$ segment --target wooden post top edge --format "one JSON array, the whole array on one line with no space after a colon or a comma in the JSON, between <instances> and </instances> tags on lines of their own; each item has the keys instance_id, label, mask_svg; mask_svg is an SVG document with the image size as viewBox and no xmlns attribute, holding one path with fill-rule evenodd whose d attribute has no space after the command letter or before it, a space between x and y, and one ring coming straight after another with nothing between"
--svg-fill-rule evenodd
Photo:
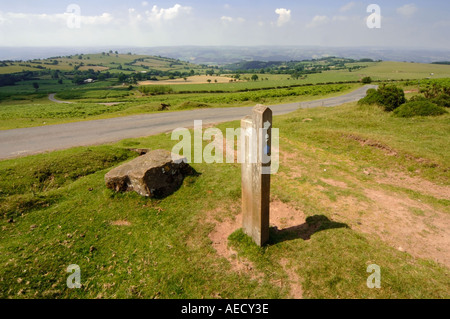
<instances>
[{"instance_id":1,"label":"wooden post top edge","mask_svg":"<svg viewBox=\"0 0 450 319\"><path fill-rule=\"evenodd\" d=\"M267 106L260 104L259 104L255 106L252 111L254 113L258 113L263 114L269 111L272 113L272 110Z\"/></svg>"}]
</instances>

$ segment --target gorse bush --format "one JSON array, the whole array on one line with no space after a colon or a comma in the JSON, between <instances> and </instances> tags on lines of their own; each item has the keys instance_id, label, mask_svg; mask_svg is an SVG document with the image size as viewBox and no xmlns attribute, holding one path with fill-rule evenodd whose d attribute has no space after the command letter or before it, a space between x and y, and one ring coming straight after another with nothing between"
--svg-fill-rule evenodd
<instances>
[{"instance_id":1,"label":"gorse bush","mask_svg":"<svg viewBox=\"0 0 450 319\"><path fill-rule=\"evenodd\" d=\"M365 77L360 81L364 84L368 84L372 83L372 78L370 77Z\"/></svg>"},{"instance_id":2,"label":"gorse bush","mask_svg":"<svg viewBox=\"0 0 450 319\"><path fill-rule=\"evenodd\" d=\"M381 105L385 108L385 110L389 112L394 110L406 102L406 100L404 92L402 88L399 88L395 86L391 85L392 86L383 86L379 88L378 93L380 96L379 101Z\"/></svg>"},{"instance_id":3,"label":"gorse bush","mask_svg":"<svg viewBox=\"0 0 450 319\"><path fill-rule=\"evenodd\" d=\"M450 96L450 87L447 83L443 82L442 83L433 82L433 83L429 84L424 88L422 88L420 92L424 94L426 98L431 99L436 98L442 95Z\"/></svg>"},{"instance_id":4,"label":"gorse bush","mask_svg":"<svg viewBox=\"0 0 450 319\"><path fill-rule=\"evenodd\" d=\"M447 112L444 108L433 103L427 100L421 100L419 101L407 102L396 109L393 113L395 116L407 118L417 116L437 116L445 114Z\"/></svg>"},{"instance_id":5,"label":"gorse bush","mask_svg":"<svg viewBox=\"0 0 450 319\"><path fill-rule=\"evenodd\" d=\"M367 105L375 104L379 104L379 95L377 90L375 89L369 89L367 92L367 96L357 102L360 104L369 104Z\"/></svg>"},{"instance_id":6,"label":"gorse bush","mask_svg":"<svg viewBox=\"0 0 450 319\"><path fill-rule=\"evenodd\" d=\"M434 103L439 106L444 107L450 107L450 94L443 93L432 99L430 100Z\"/></svg>"},{"instance_id":7,"label":"gorse bush","mask_svg":"<svg viewBox=\"0 0 450 319\"><path fill-rule=\"evenodd\" d=\"M394 110L406 102L405 95L403 89L397 87L393 85L383 85L377 90L371 89L367 91L367 96L359 101L360 104L378 104L384 107L385 111L390 112Z\"/></svg>"}]
</instances>

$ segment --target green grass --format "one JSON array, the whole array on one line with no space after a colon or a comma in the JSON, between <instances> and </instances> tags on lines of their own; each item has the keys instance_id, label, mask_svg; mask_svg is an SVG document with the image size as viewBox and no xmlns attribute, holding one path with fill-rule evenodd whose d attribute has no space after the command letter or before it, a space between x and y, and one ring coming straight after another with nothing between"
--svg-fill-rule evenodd
<instances>
[{"instance_id":1,"label":"green grass","mask_svg":"<svg viewBox=\"0 0 450 319\"><path fill-rule=\"evenodd\" d=\"M363 70L364 73L376 80L390 80L411 79L442 78L446 78L450 77L450 66L444 65L414 63L400 62L387 62L376 63L375 65ZM432 72L435 75L431 75Z\"/></svg>"},{"instance_id":2,"label":"green grass","mask_svg":"<svg viewBox=\"0 0 450 319\"><path fill-rule=\"evenodd\" d=\"M321 226L307 239L275 232L272 228L270 245L259 249L237 228L227 241L237 253L236 259L251 261L252 271L235 272L228 260L216 253L208 236L214 227L212 220L224 220L239 213L240 198L240 164L192 165L201 175L187 178L180 189L168 198L157 200L143 198L134 193L117 194L105 188L104 176L109 169L135 156L127 148L171 149L176 142L166 134L145 138L127 140L111 145L78 148L0 162L0 214L15 220L9 224L6 217L0 220L0 298L290 298L289 269L299 277L305 298L449 298L449 269L432 261L419 258L397 250L381 240L376 234L360 233L350 217L337 215L331 205L348 196L353 196L363 203L370 204L363 191L365 187L383 188L392 194L420 199L430 206L448 213L449 201L379 185L374 177L363 174L362 168L369 167L385 171L398 170L448 186L448 135L450 123L450 115L435 118L407 119L396 118L374 107L361 107L353 103L339 107L298 110L292 114L275 118L274 127L280 128L282 155L296 155L281 166L280 172L272 178L272 196L301 210L307 217L307 223ZM71 263L81 266L82 288L77 290L66 289L67 268ZM375 263L382 268L382 289L366 288L367 267ZM397 156L386 156L383 149L361 145L348 135L371 139L396 150ZM318 181L326 176L349 184L347 190ZM239 121L218 125L220 129L239 126ZM415 209L410 215L419 218L427 212ZM128 226L115 226L113 221L128 221ZM295 169L303 170L302 177L295 177ZM360 208L361 217L369 213Z\"/></svg>"},{"instance_id":3,"label":"green grass","mask_svg":"<svg viewBox=\"0 0 450 319\"><path fill-rule=\"evenodd\" d=\"M294 80L291 75L265 74L258 74L260 80L256 81L245 81L229 83L189 84L171 85L175 92L184 91L237 91L241 90L291 86L300 85L324 83L330 83L359 81L365 77L370 77L376 81L399 80L423 80L429 77L433 78L446 78L450 77L450 66L428 64L397 62L375 62L371 63L361 63L349 64L346 66L361 65L368 67L351 72L347 70L335 70L325 71L321 73L307 75L305 79ZM250 74L243 74L240 78L250 77ZM214 80L214 76L210 78Z\"/></svg>"},{"instance_id":4,"label":"green grass","mask_svg":"<svg viewBox=\"0 0 450 319\"><path fill-rule=\"evenodd\" d=\"M448 114L433 118L398 118L376 106L356 105L356 103L351 103L335 108L330 108L325 112L323 108L306 109L289 116L284 127L288 137L319 146L337 154L343 154L354 151L359 148L361 140L383 141L378 147L381 151L398 153L398 156L380 158L378 153L366 152L358 153L359 158L352 159L367 159L384 169L389 169L390 165L401 166L409 165L410 170L420 169L424 173L429 173L427 177L445 181L450 175L446 169L450 160L450 155L447 150L448 140L448 128L450 124L450 118ZM345 145L340 145L338 141L345 141ZM305 119L310 119L313 121L301 122Z\"/></svg>"}]
</instances>

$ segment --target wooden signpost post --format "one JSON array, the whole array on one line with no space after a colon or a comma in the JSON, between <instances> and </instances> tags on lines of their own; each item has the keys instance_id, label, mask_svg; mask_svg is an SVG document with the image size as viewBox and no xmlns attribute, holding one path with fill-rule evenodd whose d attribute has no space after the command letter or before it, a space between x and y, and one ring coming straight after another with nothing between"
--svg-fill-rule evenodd
<instances>
[{"instance_id":1,"label":"wooden signpost post","mask_svg":"<svg viewBox=\"0 0 450 319\"><path fill-rule=\"evenodd\" d=\"M271 152L272 130L272 113L271 109L262 105L258 105L253 108L252 115L242 119L241 123L242 133L244 137L242 148L243 155L242 170L242 199L243 221L243 229L245 233L251 237L257 245L262 246L269 240L270 187Z\"/></svg>"}]
</instances>

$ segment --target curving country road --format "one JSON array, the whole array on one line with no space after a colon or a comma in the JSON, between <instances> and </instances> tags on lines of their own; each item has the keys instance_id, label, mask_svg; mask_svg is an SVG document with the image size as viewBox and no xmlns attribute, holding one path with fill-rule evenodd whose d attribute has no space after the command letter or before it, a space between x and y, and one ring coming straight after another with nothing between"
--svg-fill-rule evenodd
<instances>
[{"instance_id":1,"label":"curving country road","mask_svg":"<svg viewBox=\"0 0 450 319\"><path fill-rule=\"evenodd\" d=\"M50 93L48 97L50 101L62 104L73 104L73 102L64 101L58 100L55 98L55 93L51 94Z\"/></svg>"},{"instance_id":2,"label":"curving country road","mask_svg":"<svg viewBox=\"0 0 450 319\"><path fill-rule=\"evenodd\" d=\"M252 107L235 107L231 108L218 108L139 115L108 119L79 122L57 125L53 125L0 131L0 159L12 158L50 151L64 149L79 146L86 146L113 142L128 138L134 138L148 136L170 131L182 127L192 127L195 120L203 120L204 125L212 124L240 119L251 113ZM368 89L378 87L374 85L366 85L346 95L309 102L293 103L270 106L274 115L279 115L289 113L299 108L326 107L336 106L345 103L356 101L365 96Z\"/></svg>"}]
</instances>

